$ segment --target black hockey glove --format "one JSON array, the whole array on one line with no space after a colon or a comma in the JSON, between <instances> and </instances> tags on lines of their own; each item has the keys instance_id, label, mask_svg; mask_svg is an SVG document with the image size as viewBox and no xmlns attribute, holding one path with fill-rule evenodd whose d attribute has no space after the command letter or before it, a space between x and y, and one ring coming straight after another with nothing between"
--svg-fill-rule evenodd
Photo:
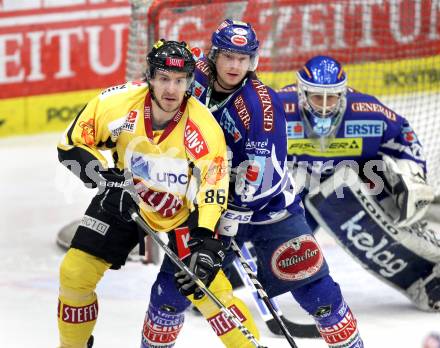
<instances>
[{"instance_id":1,"label":"black hockey glove","mask_svg":"<svg viewBox=\"0 0 440 348\"><path fill-rule=\"evenodd\" d=\"M213 238L213 232L203 227L196 227L191 232L191 238L188 243L191 253L189 260L189 267L194 274L201 279L208 288L220 269L225 256L223 249L223 245L221 241ZM204 294L185 271L180 271L175 274L175 280L180 293L185 296L193 294L195 299L201 299Z\"/></svg>"},{"instance_id":2,"label":"black hockey glove","mask_svg":"<svg viewBox=\"0 0 440 348\"><path fill-rule=\"evenodd\" d=\"M133 198L130 194L130 192L134 192L133 183L131 175L126 172L125 176L122 170L115 168L111 168L106 171L100 171L100 177L103 179L98 182L99 193L97 194L101 196L100 205L103 210L113 215L124 222L128 222L132 221L131 217L128 211L129 208L138 206Z\"/></svg>"}]
</instances>

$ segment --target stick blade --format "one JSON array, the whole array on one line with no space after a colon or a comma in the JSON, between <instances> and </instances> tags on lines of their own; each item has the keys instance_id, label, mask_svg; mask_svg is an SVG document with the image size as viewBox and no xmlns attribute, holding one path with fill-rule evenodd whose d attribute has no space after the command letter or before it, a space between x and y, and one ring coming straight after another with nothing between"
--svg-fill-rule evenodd
<instances>
[{"instance_id":1,"label":"stick blade","mask_svg":"<svg viewBox=\"0 0 440 348\"><path fill-rule=\"evenodd\" d=\"M287 319L282 315L281 318L292 336L299 338L321 338L319 332L314 324L301 324L292 322ZM266 325L273 334L282 336L284 335L276 320L272 318L266 321Z\"/></svg>"}]
</instances>

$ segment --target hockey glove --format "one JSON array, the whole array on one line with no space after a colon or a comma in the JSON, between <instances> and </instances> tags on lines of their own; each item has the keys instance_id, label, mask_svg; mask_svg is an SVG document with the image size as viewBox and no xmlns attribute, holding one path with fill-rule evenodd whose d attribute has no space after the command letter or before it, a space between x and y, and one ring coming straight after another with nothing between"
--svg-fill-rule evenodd
<instances>
[{"instance_id":1,"label":"hockey glove","mask_svg":"<svg viewBox=\"0 0 440 348\"><path fill-rule=\"evenodd\" d=\"M400 216L397 220L398 226L408 226L420 220L425 214L434 198L433 188L426 183L426 177L421 167L414 161L403 159L394 159L384 154L383 158L386 168L384 175L390 187L396 205L400 212Z\"/></svg>"},{"instance_id":2,"label":"hockey glove","mask_svg":"<svg viewBox=\"0 0 440 348\"><path fill-rule=\"evenodd\" d=\"M191 252L189 259L189 268L208 288L220 269L225 256L223 249L223 245L221 241L213 238L214 236L212 231L202 227L196 227L191 232L191 238L188 243L188 246ZM203 293L191 278L185 271L180 271L175 274L175 280L179 291L182 295L187 296L194 294L194 299L199 299L203 297Z\"/></svg>"},{"instance_id":3,"label":"hockey glove","mask_svg":"<svg viewBox=\"0 0 440 348\"><path fill-rule=\"evenodd\" d=\"M124 222L128 222L132 221L131 217L128 211L130 207L138 207L130 192L134 192L132 179L130 174L121 170L116 168L111 168L106 171L100 171L100 175L101 179L98 183L100 199L100 205L103 210L113 215ZM136 198L135 193L133 196Z\"/></svg>"}]
</instances>

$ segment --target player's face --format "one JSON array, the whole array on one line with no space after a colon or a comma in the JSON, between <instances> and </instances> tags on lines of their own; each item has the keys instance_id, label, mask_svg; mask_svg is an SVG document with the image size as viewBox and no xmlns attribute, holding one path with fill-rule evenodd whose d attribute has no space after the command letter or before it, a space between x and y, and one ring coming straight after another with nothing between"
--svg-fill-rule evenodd
<instances>
[{"instance_id":1,"label":"player's face","mask_svg":"<svg viewBox=\"0 0 440 348\"><path fill-rule=\"evenodd\" d=\"M159 103L163 110L167 112L172 112L178 109L183 100L185 93L188 88L188 78L186 73L182 72L175 72L159 70L156 70L154 78L150 80L150 82L154 89L154 95L157 103Z\"/></svg>"},{"instance_id":2,"label":"player's face","mask_svg":"<svg viewBox=\"0 0 440 348\"><path fill-rule=\"evenodd\" d=\"M309 94L308 97L309 102L313 109L319 113L323 117L325 117L333 111L337 107L340 96L336 94L322 94L316 93L314 94Z\"/></svg>"},{"instance_id":3,"label":"player's face","mask_svg":"<svg viewBox=\"0 0 440 348\"><path fill-rule=\"evenodd\" d=\"M245 76L249 68L250 64L250 56L242 54L225 51L220 51L217 56L216 61L217 78L221 85L226 88L231 89L233 88L241 82Z\"/></svg>"}]
</instances>

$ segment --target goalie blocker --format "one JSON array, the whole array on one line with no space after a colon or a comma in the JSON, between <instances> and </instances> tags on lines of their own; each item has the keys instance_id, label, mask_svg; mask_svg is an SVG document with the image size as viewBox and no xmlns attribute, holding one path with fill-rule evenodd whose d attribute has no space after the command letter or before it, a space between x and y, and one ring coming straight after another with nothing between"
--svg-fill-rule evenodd
<instances>
[{"instance_id":1,"label":"goalie blocker","mask_svg":"<svg viewBox=\"0 0 440 348\"><path fill-rule=\"evenodd\" d=\"M396 289L404 293L418 308L428 311L440 311L440 234L434 230L435 226L427 220L421 220L408 227L396 227L392 219L381 206L352 168L348 167L341 167L329 178L321 183L319 192L313 191L305 199L306 207L319 224L323 228L335 238L339 245L370 272Z\"/></svg>"}]
</instances>

